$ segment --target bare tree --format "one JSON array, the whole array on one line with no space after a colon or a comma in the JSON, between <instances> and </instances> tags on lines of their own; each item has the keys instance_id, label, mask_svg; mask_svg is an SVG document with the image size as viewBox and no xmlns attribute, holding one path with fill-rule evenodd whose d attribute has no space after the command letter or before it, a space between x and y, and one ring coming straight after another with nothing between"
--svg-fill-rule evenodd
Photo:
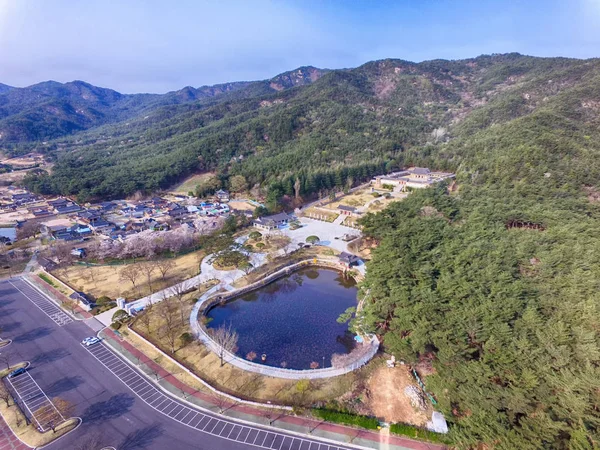
<instances>
[{"instance_id":1,"label":"bare tree","mask_svg":"<svg viewBox=\"0 0 600 450\"><path fill-rule=\"evenodd\" d=\"M62 305L65 309L73 314L77 308L77 302L73 300L66 300L62 302Z\"/></svg>"},{"instance_id":2,"label":"bare tree","mask_svg":"<svg viewBox=\"0 0 600 450\"><path fill-rule=\"evenodd\" d=\"M253 351L251 351L246 355L246 359L250 361L252 361L256 359L257 358L257 354Z\"/></svg>"},{"instance_id":3,"label":"bare tree","mask_svg":"<svg viewBox=\"0 0 600 450\"><path fill-rule=\"evenodd\" d=\"M221 368L224 364L224 358L227 353L232 353L237 349L238 336L237 332L231 329L231 325L228 327L222 326L218 328L214 331L212 335L213 339L219 348L219 355L221 363Z\"/></svg>"},{"instance_id":4,"label":"bare tree","mask_svg":"<svg viewBox=\"0 0 600 450\"><path fill-rule=\"evenodd\" d=\"M163 318L165 325L165 337L169 344L171 353L174 354L176 350L175 345L177 341L178 335L178 326L176 318L176 314L173 307L172 303L171 298L167 298L165 293L165 297L162 301L160 305L161 317Z\"/></svg>"},{"instance_id":5,"label":"bare tree","mask_svg":"<svg viewBox=\"0 0 600 450\"><path fill-rule=\"evenodd\" d=\"M74 404L66 400L59 397L52 398L52 404L46 403L32 414L36 419L44 417L44 420L40 423L39 421L40 426L46 427L50 427L55 434L58 425L59 425L67 419L71 417L74 410Z\"/></svg>"},{"instance_id":6,"label":"bare tree","mask_svg":"<svg viewBox=\"0 0 600 450\"><path fill-rule=\"evenodd\" d=\"M90 279L91 279L95 286L97 286L98 270L98 268L94 266L89 266L88 270L89 272Z\"/></svg>"},{"instance_id":7,"label":"bare tree","mask_svg":"<svg viewBox=\"0 0 600 450\"><path fill-rule=\"evenodd\" d=\"M98 450L104 447L102 442L103 440L101 434L97 432L93 432L86 435L82 439L78 439L78 441L75 447L75 450Z\"/></svg>"},{"instance_id":8,"label":"bare tree","mask_svg":"<svg viewBox=\"0 0 600 450\"><path fill-rule=\"evenodd\" d=\"M0 400L4 401L7 407L11 406L10 405L10 402L12 398L11 394L6 387L4 383L0 382Z\"/></svg>"},{"instance_id":9,"label":"bare tree","mask_svg":"<svg viewBox=\"0 0 600 450\"><path fill-rule=\"evenodd\" d=\"M56 260L59 265L69 265L73 259L73 255L71 255L71 250L70 246L66 243L61 242L53 247L53 254Z\"/></svg>"},{"instance_id":10,"label":"bare tree","mask_svg":"<svg viewBox=\"0 0 600 450\"><path fill-rule=\"evenodd\" d=\"M6 350L1 353L0 354L0 363L5 366L6 366L6 370L10 369L10 362L12 355L11 351L6 351Z\"/></svg>"},{"instance_id":11,"label":"bare tree","mask_svg":"<svg viewBox=\"0 0 600 450\"><path fill-rule=\"evenodd\" d=\"M294 185L295 197L298 200L300 197L300 193L301 183L299 179L300 178L296 178Z\"/></svg>"},{"instance_id":12,"label":"bare tree","mask_svg":"<svg viewBox=\"0 0 600 450\"><path fill-rule=\"evenodd\" d=\"M33 221L27 221L21 225L17 230L17 240L26 239L32 237L36 238L38 233L39 235L41 224Z\"/></svg>"},{"instance_id":13,"label":"bare tree","mask_svg":"<svg viewBox=\"0 0 600 450\"><path fill-rule=\"evenodd\" d=\"M141 270L146 276L147 282L149 289L149 293L151 294L153 293L152 280L152 276L154 273L156 269L156 265L154 261L149 261L142 264L141 265Z\"/></svg>"},{"instance_id":14,"label":"bare tree","mask_svg":"<svg viewBox=\"0 0 600 450\"><path fill-rule=\"evenodd\" d=\"M152 303L148 303L144 308L143 312L137 317L137 319L142 325L146 330L147 334L150 334L150 328L152 321L152 311L154 307Z\"/></svg>"},{"instance_id":15,"label":"bare tree","mask_svg":"<svg viewBox=\"0 0 600 450\"><path fill-rule=\"evenodd\" d=\"M119 273L120 279L124 281L128 281L131 282L135 290L139 292L136 282L141 274L140 270L138 266L134 264L135 265L129 265L122 269Z\"/></svg>"},{"instance_id":16,"label":"bare tree","mask_svg":"<svg viewBox=\"0 0 600 450\"><path fill-rule=\"evenodd\" d=\"M185 294L186 290L182 283L174 285L171 289L178 304L178 309L180 313L180 320L182 325L183 325L185 317L184 318L185 306Z\"/></svg>"},{"instance_id":17,"label":"bare tree","mask_svg":"<svg viewBox=\"0 0 600 450\"><path fill-rule=\"evenodd\" d=\"M157 261L155 266L158 271L160 272L162 281L165 282L168 273L175 269L176 265L172 260L168 259L165 259Z\"/></svg>"}]
</instances>

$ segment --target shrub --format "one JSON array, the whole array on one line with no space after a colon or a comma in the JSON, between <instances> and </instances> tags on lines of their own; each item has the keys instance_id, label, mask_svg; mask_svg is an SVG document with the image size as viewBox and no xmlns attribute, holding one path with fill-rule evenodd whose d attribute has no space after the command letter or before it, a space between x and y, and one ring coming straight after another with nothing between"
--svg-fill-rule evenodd
<instances>
[{"instance_id":1,"label":"shrub","mask_svg":"<svg viewBox=\"0 0 600 450\"><path fill-rule=\"evenodd\" d=\"M54 287L56 287L56 285L47 275L42 273L43 274L39 274L39 277L44 281Z\"/></svg>"},{"instance_id":2,"label":"shrub","mask_svg":"<svg viewBox=\"0 0 600 450\"><path fill-rule=\"evenodd\" d=\"M356 426L368 429L377 429L379 425L377 418L351 414L347 412L343 412L320 408L316 408L312 410L314 416L330 422Z\"/></svg>"},{"instance_id":3,"label":"shrub","mask_svg":"<svg viewBox=\"0 0 600 450\"><path fill-rule=\"evenodd\" d=\"M114 322L110 324L111 328L115 330L119 330L121 328L122 324L121 322Z\"/></svg>"},{"instance_id":4,"label":"shrub","mask_svg":"<svg viewBox=\"0 0 600 450\"><path fill-rule=\"evenodd\" d=\"M262 249L266 246L263 242L259 242L254 246L258 249Z\"/></svg>"},{"instance_id":5,"label":"shrub","mask_svg":"<svg viewBox=\"0 0 600 450\"><path fill-rule=\"evenodd\" d=\"M99 305L103 305L108 304L113 302L113 301L110 297L106 296L101 296L96 300L96 304Z\"/></svg>"},{"instance_id":6,"label":"shrub","mask_svg":"<svg viewBox=\"0 0 600 450\"><path fill-rule=\"evenodd\" d=\"M415 427L407 424L400 423L390 424L390 432L396 434L429 441L450 444L450 440L444 435L427 430Z\"/></svg>"},{"instance_id":7,"label":"shrub","mask_svg":"<svg viewBox=\"0 0 600 450\"><path fill-rule=\"evenodd\" d=\"M257 241L262 239L262 235L260 232L256 231L252 231L249 235L249 238L253 240Z\"/></svg>"},{"instance_id":8,"label":"shrub","mask_svg":"<svg viewBox=\"0 0 600 450\"><path fill-rule=\"evenodd\" d=\"M118 322L120 323L129 319L129 315L125 310L119 309L113 314L112 318L112 322Z\"/></svg>"},{"instance_id":9,"label":"shrub","mask_svg":"<svg viewBox=\"0 0 600 450\"><path fill-rule=\"evenodd\" d=\"M182 346L185 346L192 343L194 341L194 337L191 333L187 332L185 332L181 334L179 338L181 342Z\"/></svg>"}]
</instances>

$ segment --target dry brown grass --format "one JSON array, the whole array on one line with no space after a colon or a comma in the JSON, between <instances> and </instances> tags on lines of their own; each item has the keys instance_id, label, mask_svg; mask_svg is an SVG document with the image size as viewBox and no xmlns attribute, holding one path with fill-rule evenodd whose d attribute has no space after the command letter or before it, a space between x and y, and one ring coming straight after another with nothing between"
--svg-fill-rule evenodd
<instances>
[{"instance_id":1,"label":"dry brown grass","mask_svg":"<svg viewBox=\"0 0 600 450\"><path fill-rule=\"evenodd\" d=\"M57 427L56 432L48 431L43 433L39 432L35 426L27 423L26 419L19 407L15 403L11 397L8 407L4 401L0 401L0 414L16 436L27 445L34 448L46 445L67 433L75 428L80 421L77 419L68 420ZM4 377L11 371L19 367L25 366L23 364L18 364L7 370L0 371L0 378Z\"/></svg>"},{"instance_id":2,"label":"dry brown grass","mask_svg":"<svg viewBox=\"0 0 600 450\"><path fill-rule=\"evenodd\" d=\"M356 372L329 379L311 381L311 389L306 393L300 394L296 388L297 381L263 376L245 371L226 363L222 368L218 356L195 341L177 349L173 357L215 388L246 399L262 402L270 401L275 404L310 405L316 402L324 402L337 398L352 389L362 372L369 372L368 366ZM140 320L133 325L135 331L142 334L165 352L169 354L169 345L166 336L166 322L158 307L151 310L150 333ZM187 384L191 377L175 365L167 361L147 343L129 333L126 337L130 343L169 370L172 368L176 377ZM186 332L191 332L188 319L193 305L188 300L184 313L184 322L177 331L177 335ZM198 381L190 381L195 389L202 389Z\"/></svg>"},{"instance_id":3,"label":"dry brown grass","mask_svg":"<svg viewBox=\"0 0 600 450\"><path fill-rule=\"evenodd\" d=\"M159 271L155 269L149 284L145 273L141 273L137 282L138 289L134 289L132 283L120 279L120 272L126 267L135 264L92 266L73 265L67 268L54 271L53 275L64 281L77 290L92 294L96 298L104 295L114 299L120 297L124 297L130 299L139 298L152 293L150 287L155 292L163 287L173 285L198 274L201 259L205 254L201 251L197 251L172 259L176 266L163 280ZM134 263L139 266L143 265L145 261L141 260Z\"/></svg>"},{"instance_id":4,"label":"dry brown grass","mask_svg":"<svg viewBox=\"0 0 600 450\"><path fill-rule=\"evenodd\" d=\"M178 185L173 187L170 191L174 193L186 195L191 191L195 191L196 186L206 179L214 175L213 171L207 173L191 175Z\"/></svg>"},{"instance_id":5,"label":"dry brown grass","mask_svg":"<svg viewBox=\"0 0 600 450\"><path fill-rule=\"evenodd\" d=\"M303 211L304 216L311 218L311 214L317 216L321 220L323 220L321 216L325 217L324 221L332 222L340 215L332 211L330 212L323 209L328 207L320 207L318 208L312 207Z\"/></svg>"},{"instance_id":6,"label":"dry brown grass","mask_svg":"<svg viewBox=\"0 0 600 450\"><path fill-rule=\"evenodd\" d=\"M336 210L339 205L343 205L347 206L358 207L362 206L368 202L368 201L373 199L373 196L369 193L367 189L362 189L341 197L335 201L323 206L329 209Z\"/></svg>"}]
</instances>

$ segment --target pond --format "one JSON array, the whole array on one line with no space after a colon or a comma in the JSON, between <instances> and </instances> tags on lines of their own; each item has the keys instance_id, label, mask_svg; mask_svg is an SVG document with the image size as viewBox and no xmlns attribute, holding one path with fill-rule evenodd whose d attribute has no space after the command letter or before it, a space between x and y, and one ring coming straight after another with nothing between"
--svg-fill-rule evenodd
<instances>
[{"instance_id":1,"label":"pond","mask_svg":"<svg viewBox=\"0 0 600 450\"><path fill-rule=\"evenodd\" d=\"M347 354L354 348L355 343L346 323L340 324L337 319L348 307L357 306L357 289L355 281L334 270L315 268L307 268L291 274L261 288L210 309L208 313L208 328L216 328L230 325L239 334L237 355L244 358L253 351L257 356L254 362L272 366L296 369L310 369L311 362L319 363L319 368L331 366L331 358L333 354ZM266 355L266 359L262 361L262 354Z\"/></svg>"}]
</instances>

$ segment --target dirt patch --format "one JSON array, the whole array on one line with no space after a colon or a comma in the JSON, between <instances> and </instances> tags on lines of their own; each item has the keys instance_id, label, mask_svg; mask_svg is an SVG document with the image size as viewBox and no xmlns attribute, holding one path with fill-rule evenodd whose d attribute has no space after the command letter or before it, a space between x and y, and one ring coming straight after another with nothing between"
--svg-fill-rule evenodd
<instances>
[{"instance_id":1,"label":"dirt patch","mask_svg":"<svg viewBox=\"0 0 600 450\"><path fill-rule=\"evenodd\" d=\"M429 404L426 411L422 411L412 406L409 397L404 393L405 387L412 386L418 387L407 366L399 366L391 369L384 365L374 371L367 383L368 395L366 404L375 416L384 421L393 423L400 422L420 426L424 426L431 414L431 407Z\"/></svg>"},{"instance_id":2,"label":"dirt patch","mask_svg":"<svg viewBox=\"0 0 600 450\"><path fill-rule=\"evenodd\" d=\"M229 205L232 209L242 211L254 211L256 208L256 206L249 203L245 201L241 201L233 200L229 202Z\"/></svg>"},{"instance_id":3,"label":"dirt patch","mask_svg":"<svg viewBox=\"0 0 600 450\"><path fill-rule=\"evenodd\" d=\"M186 178L181 184L174 186L169 191L173 193L187 195L191 191L195 191L196 186L209 177L213 176L215 173L209 172L210 173L196 174Z\"/></svg>"}]
</instances>

